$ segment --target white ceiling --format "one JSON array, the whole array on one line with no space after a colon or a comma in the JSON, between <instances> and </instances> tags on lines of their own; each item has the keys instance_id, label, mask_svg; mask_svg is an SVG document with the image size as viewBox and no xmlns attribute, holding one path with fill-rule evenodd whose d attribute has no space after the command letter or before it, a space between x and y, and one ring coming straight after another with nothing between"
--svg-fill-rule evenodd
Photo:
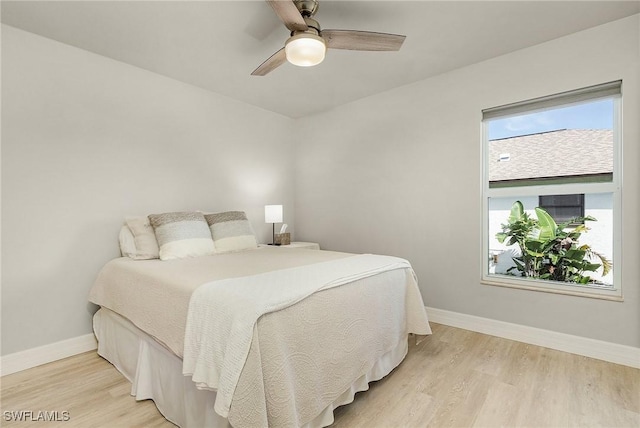
<instances>
[{"instance_id":1,"label":"white ceiling","mask_svg":"<svg viewBox=\"0 0 640 428\"><path fill-rule=\"evenodd\" d=\"M250 76L251 72L273 53L282 47L289 34L266 3L262 1L3 1L1 13L3 23L225 95L292 118L302 117L451 70L631 15L640 13L640 2L636 1L339 1L321 0L319 10L315 17L325 29L351 29L405 34L407 38L400 52L363 52L330 50L324 62L317 67L301 68L286 63L265 77Z\"/></svg>"}]
</instances>

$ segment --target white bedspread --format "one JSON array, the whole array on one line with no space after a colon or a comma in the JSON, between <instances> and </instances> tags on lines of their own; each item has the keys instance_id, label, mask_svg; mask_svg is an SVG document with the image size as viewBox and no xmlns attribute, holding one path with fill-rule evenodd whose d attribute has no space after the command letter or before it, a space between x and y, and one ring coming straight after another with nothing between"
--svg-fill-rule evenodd
<instances>
[{"instance_id":1,"label":"white bedspread","mask_svg":"<svg viewBox=\"0 0 640 428\"><path fill-rule=\"evenodd\" d=\"M191 296L185 332L183 374L190 375L199 388L217 390L215 411L234 422L231 410L246 424L270 424L276 421L278 425L299 426L305 423L304 414L313 414L314 409L298 409L285 415L268 415L269 409L267 403L244 402L235 394L245 365L248 372L252 366L264 364L260 361L248 361L250 351L273 341L283 341L283 337L264 337L265 328L258 344L257 322L264 315L285 309L321 290L326 290L386 272L401 270L405 280L400 282L401 291L396 283L386 294L375 291L381 300L395 299L399 302L393 306L401 313L372 314L371 300L362 299L367 308L361 308L357 298L347 303L353 306L353 311L370 312L366 317L361 316L357 321L369 319L376 336L359 333L348 337L348 346L359 350L352 371L365 373L385 352L397 345L397 338L408 332L428 335L430 331L421 297L410 264L405 260L389 256L359 255L301 267L290 268L251 276L214 281L198 287ZM287 376L279 376L278 394L285 397L296 397L296 403L314 402L316 392L313 387L300 389L300 385L287 381ZM345 379L327 374L322 386L325 401L343 392ZM325 349L306 349L307 354L327 352L327 345L332 343L333 331L317 331L324 339L310 343ZM263 389L263 377L245 375L240 390ZM317 378L319 369L316 364L310 371L308 379ZM333 346L345 347L344 337L336 337ZM279 367L279 370L302 370L298 367ZM286 364L297 364L293 355ZM252 352L258 359L261 352ZM343 327L350 331L351 326Z\"/></svg>"},{"instance_id":2,"label":"white bedspread","mask_svg":"<svg viewBox=\"0 0 640 428\"><path fill-rule=\"evenodd\" d=\"M135 260L124 257L112 260L106 264L100 272L89 294L89 301L109 309L127 318L136 326L162 343L178 356L182 357L184 345L184 336L189 302L192 294L200 285L213 281L252 275L348 257L353 254L325 251L309 251L304 249L279 247L261 247L254 250L167 261L155 260Z\"/></svg>"}]
</instances>

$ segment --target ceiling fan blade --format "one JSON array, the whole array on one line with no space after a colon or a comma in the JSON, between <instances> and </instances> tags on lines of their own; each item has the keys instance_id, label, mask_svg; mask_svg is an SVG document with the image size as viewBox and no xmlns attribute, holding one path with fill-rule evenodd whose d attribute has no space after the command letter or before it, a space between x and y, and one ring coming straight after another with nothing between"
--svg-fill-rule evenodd
<instances>
[{"instance_id":1,"label":"ceiling fan blade","mask_svg":"<svg viewBox=\"0 0 640 428\"><path fill-rule=\"evenodd\" d=\"M273 9L285 26L291 31L304 31L308 30L308 27L299 11L295 5L291 0L266 0L267 2Z\"/></svg>"},{"instance_id":2,"label":"ceiling fan blade","mask_svg":"<svg viewBox=\"0 0 640 428\"><path fill-rule=\"evenodd\" d=\"M267 74L286 62L286 56L285 49L281 48L251 73L251 75L258 76L263 76Z\"/></svg>"},{"instance_id":3,"label":"ceiling fan blade","mask_svg":"<svg viewBox=\"0 0 640 428\"><path fill-rule=\"evenodd\" d=\"M322 36L325 40L328 48L337 49L357 50L362 51L396 51L400 49L406 37L407 36L385 33L351 30L322 30Z\"/></svg>"}]
</instances>

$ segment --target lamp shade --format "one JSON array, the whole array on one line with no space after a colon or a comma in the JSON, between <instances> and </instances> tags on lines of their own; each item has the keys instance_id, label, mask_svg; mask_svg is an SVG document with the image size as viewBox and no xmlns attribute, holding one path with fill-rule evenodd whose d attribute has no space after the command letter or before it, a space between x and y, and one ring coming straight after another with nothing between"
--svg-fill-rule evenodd
<instances>
[{"instance_id":1,"label":"lamp shade","mask_svg":"<svg viewBox=\"0 0 640 428\"><path fill-rule=\"evenodd\" d=\"M325 40L321 37L307 33L303 33L301 34L297 34L289 38L285 45L285 51L287 60L291 63L298 66L313 66L319 64L324 60L326 49Z\"/></svg>"},{"instance_id":2,"label":"lamp shade","mask_svg":"<svg viewBox=\"0 0 640 428\"><path fill-rule=\"evenodd\" d=\"M281 223L283 220L283 205L265 205L265 223Z\"/></svg>"}]
</instances>

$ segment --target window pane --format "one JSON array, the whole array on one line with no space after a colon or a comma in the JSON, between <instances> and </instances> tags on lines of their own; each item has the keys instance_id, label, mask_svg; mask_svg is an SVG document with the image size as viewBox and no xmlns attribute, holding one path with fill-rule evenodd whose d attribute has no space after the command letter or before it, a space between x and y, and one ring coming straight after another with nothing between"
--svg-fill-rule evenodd
<instances>
[{"instance_id":1,"label":"window pane","mask_svg":"<svg viewBox=\"0 0 640 428\"><path fill-rule=\"evenodd\" d=\"M539 184L549 184L575 182L611 181L613 176L613 120L614 112L612 99L606 99L510 117L488 120L488 168L490 188Z\"/></svg>"},{"instance_id":2,"label":"window pane","mask_svg":"<svg viewBox=\"0 0 640 428\"><path fill-rule=\"evenodd\" d=\"M541 208L545 209L552 217L557 223L561 223L566 222L576 217L583 217L582 207L545 207L541 206Z\"/></svg>"},{"instance_id":3,"label":"window pane","mask_svg":"<svg viewBox=\"0 0 640 428\"><path fill-rule=\"evenodd\" d=\"M540 206L546 207L547 206L583 206L584 202L584 194L572 194L570 195L546 195L540 196Z\"/></svg>"},{"instance_id":4,"label":"window pane","mask_svg":"<svg viewBox=\"0 0 640 428\"><path fill-rule=\"evenodd\" d=\"M557 223L566 222L577 217L584 217L584 194L573 194L569 195L545 195L539 197L539 206L549 213Z\"/></svg>"},{"instance_id":5,"label":"window pane","mask_svg":"<svg viewBox=\"0 0 640 428\"><path fill-rule=\"evenodd\" d=\"M513 202L520 201L523 205L525 211L530 218L537 219L534 208L538 206L538 197L532 196L524 196L520 197L510 196L509 197L489 198L489 236L489 274L512 275L523 278L522 272L515 268L516 264L513 259L521 256L522 252L521 247L517 244L508 245L510 238L501 243L497 237L498 233L503 232L502 224L507 226ZM604 193L600 194L584 194L584 215L593 217L597 221L586 221L587 230L581 233L575 243L574 247L588 246L592 256L587 259L592 263L602 265L602 260L595 254L597 253L613 263L613 193ZM613 269L606 275L602 275L603 271L602 266L595 270L583 273L594 281L596 285L609 286L613 285ZM576 230L571 226L564 231Z\"/></svg>"}]
</instances>

